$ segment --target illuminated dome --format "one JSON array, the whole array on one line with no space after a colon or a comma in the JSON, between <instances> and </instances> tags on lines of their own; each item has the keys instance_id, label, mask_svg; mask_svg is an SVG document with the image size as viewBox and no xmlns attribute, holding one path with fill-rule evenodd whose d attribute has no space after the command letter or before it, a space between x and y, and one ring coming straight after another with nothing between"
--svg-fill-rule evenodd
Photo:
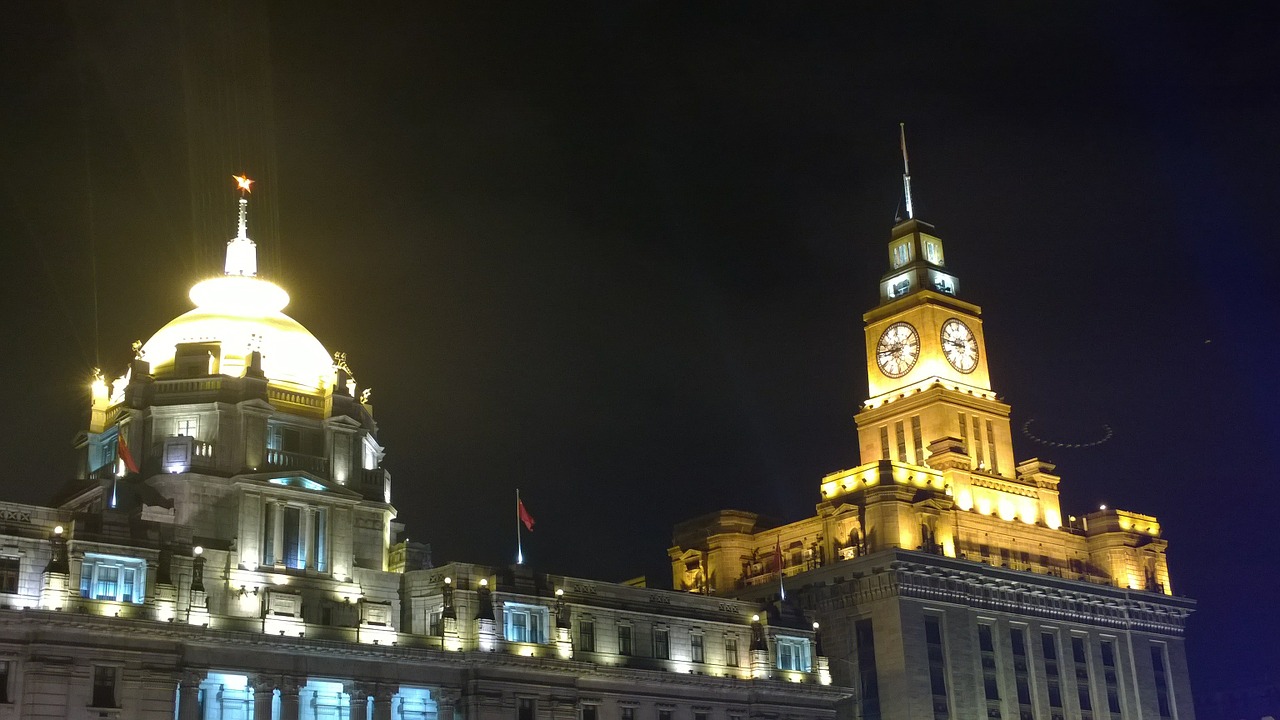
<instances>
[{"instance_id":1,"label":"illuminated dome","mask_svg":"<svg viewBox=\"0 0 1280 720\"><path fill-rule=\"evenodd\" d=\"M242 195L240 202L239 234L228 242L225 275L205 280L192 287L189 295L196 308L172 320L152 336L142 347L143 355L159 378L172 373L177 346L182 343L217 342L220 346L220 355L213 373L234 376L243 376L253 350L262 352L262 372L271 383L291 386L299 390L312 392L327 390L336 380L332 356L306 328L282 312L289 301L289 295L279 286L256 277L256 246L247 236L247 199Z\"/></svg>"}]
</instances>

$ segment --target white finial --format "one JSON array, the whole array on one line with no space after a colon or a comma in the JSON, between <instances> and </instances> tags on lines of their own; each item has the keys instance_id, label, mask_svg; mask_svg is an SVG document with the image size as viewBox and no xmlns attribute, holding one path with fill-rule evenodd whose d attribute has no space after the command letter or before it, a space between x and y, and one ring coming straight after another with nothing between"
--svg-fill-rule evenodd
<instances>
[{"instance_id":1,"label":"white finial","mask_svg":"<svg viewBox=\"0 0 1280 720\"><path fill-rule=\"evenodd\" d=\"M905 136L905 123L900 123L900 143L904 166L903 182L906 208L909 219L914 217L909 167Z\"/></svg>"},{"instance_id":2,"label":"white finial","mask_svg":"<svg viewBox=\"0 0 1280 720\"><path fill-rule=\"evenodd\" d=\"M247 194L251 192L251 185L254 181L244 176L233 176L241 193L239 201L238 235L228 242L225 265L225 274L251 277L256 276L256 245L247 236Z\"/></svg>"}]
</instances>

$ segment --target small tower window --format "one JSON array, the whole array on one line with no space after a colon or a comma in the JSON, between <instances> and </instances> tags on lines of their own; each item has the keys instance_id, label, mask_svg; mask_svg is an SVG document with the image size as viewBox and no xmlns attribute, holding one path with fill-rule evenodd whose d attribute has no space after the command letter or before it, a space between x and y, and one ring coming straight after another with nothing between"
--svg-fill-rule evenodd
<instances>
[{"instance_id":1,"label":"small tower window","mask_svg":"<svg viewBox=\"0 0 1280 720\"><path fill-rule=\"evenodd\" d=\"M893 246L891 251L893 268L898 268L908 263L911 259L910 244L909 240L898 243Z\"/></svg>"}]
</instances>

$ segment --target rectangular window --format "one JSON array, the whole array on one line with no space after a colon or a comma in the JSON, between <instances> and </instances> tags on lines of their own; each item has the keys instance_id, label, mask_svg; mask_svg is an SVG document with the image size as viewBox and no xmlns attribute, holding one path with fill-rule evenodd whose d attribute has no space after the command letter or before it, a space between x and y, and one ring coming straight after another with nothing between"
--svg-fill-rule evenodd
<instances>
[{"instance_id":1,"label":"rectangular window","mask_svg":"<svg viewBox=\"0 0 1280 720\"><path fill-rule=\"evenodd\" d=\"M311 550L313 568L320 572L327 572L327 508L318 508L314 510L313 520Z\"/></svg>"},{"instance_id":2,"label":"rectangular window","mask_svg":"<svg viewBox=\"0 0 1280 720\"><path fill-rule=\"evenodd\" d=\"M673 714L671 710L662 709L658 711L658 720L672 720L672 716Z\"/></svg>"},{"instance_id":3,"label":"rectangular window","mask_svg":"<svg viewBox=\"0 0 1280 720\"><path fill-rule=\"evenodd\" d=\"M710 716L710 713L705 711L694 711L694 720L709 720Z\"/></svg>"},{"instance_id":4,"label":"rectangular window","mask_svg":"<svg viewBox=\"0 0 1280 720\"><path fill-rule=\"evenodd\" d=\"M735 667L739 666L738 647L738 642L736 638L726 638L725 644L726 666Z\"/></svg>"},{"instance_id":5,"label":"rectangular window","mask_svg":"<svg viewBox=\"0 0 1280 720\"><path fill-rule=\"evenodd\" d=\"M895 425L895 430L897 449L897 459L901 462L908 462L907 456L906 439L903 421L898 421Z\"/></svg>"},{"instance_id":6,"label":"rectangular window","mask_svg":"<svg viewBox=\"0 0 1280 720\"><path fill-rule=\"evenodd\" d=\"M176 420L175 425L175 435L181 436L185 436L194 438L198 436L198 429L199 425L197 417L184 417Z\"/></svg>"},{"instance_id":7,"label":"rectangular window","mask_svg":"<svg viewBox=\"0 0 1280 720\"><path fill-rule=\"evenodd\" d=\"M1169 684L1166 670L1167 666L1165 655L1165 649L1163 645L1152 643L1150 647L1151 660L1155 680L1156 694L1159 714L1161 719L1173 717Z\"/></svg>"},{"instance_id":8,"label":"rectangular window","mask_svg":"<svg viewBox=\"0 0 1280 720\"><path fill-rule=\"evenodd\" d=\"M662 659L669 659L670 655L669 636L669 631L664 628L655 628L653 631L653 654L655 658Z\"/></svg>"},{"instance_id":9,"label":"rectangular window","mask_svg":"<svg viewBox=\"0 0 1280 720\"><path fill-rule=\"evenodd\" d=\"M810 668L810 660L809 639L803 638L778 636L775 641L777 658L776 667L781 670L808 672Z\"/></svg>"},{"instance_id":10,"label":"rectangular window","mask_svg":"<svg viewBox=\"0 0 1280 720\"><path fill-rule=\"evenodd\" d=\"M967 418L965 413L958 413L960 434L960 439L967 455L969 452L969 448L967 424Z\"/></svg>"},{"instance_id":11,"label":"rectangular window","mask_svg":"<svg viewBox=\"0 0 1280 720\"><path fill-rule=\"evenodd\" d=\"M878 691L878 681L874 643L874 634L871 619L856 620L854 633L856 649L857 667L859 679L862 716L863 720L882 720Z\"/></svg>"},{"instance_id":12,"label":"rectangular window","mask_svg":"<svg viewBox=\"0 0 1280 720\"><path fill-rule=\"evenodd\" d=\"M1011 628L1010 633L1010 642L1012 654L1015 685L1020 720L1032 720L1033 712L1030 687L1029 667L1026 630L1019 628Z\"/></svg>"},{"instance_id":13,"label":"rectangular window","mask_svg":"<svg viewBox=\"0 0 1280 720\"><path fill-rule=\"evenodd\" d=\"M704 646L704 642L703 635L698 633L694 633L690 635L691 651L691 661L697 663L701 663L705 661Z\"/></svg>"},{"instance_id":14,"label":"rectangular window","mask_svg":"<svg viewBox=\"0 0 1280 720\"><path fill-rule=\"evenodd\" d=\"M620 708L620 720L635 720L635 708L630 706L624 706Z\"/></svg>"},{"instance_id":15,"label":"rectangular window","mask_svg":"<svg viewBox=\"0 0 1280 720\"><path fill-rule=\"evenodd\" d=\"M986 424L988 455L990 463L990 468L994 473L999 471L994 435L993 422L987 419Z\"/></svg>"},{"instance_id":16,"label":"rectangular window","mask_svg":"<svg viewBox=\"0 0 1280 720\"><path fill-rule=\"evenodd\" d=\"M910 242L904 242L893 246L892 252L893 260L893 268L899 268L906 264L910 261Z\"/></svg>"},{"instance_id":17,"label":"rectangular window","mask_svg":"<svg viewBox=\"0 0 1280 720\"><path fill-rule=\"evenodd\" d=\"M10 666L10 662L5 660L0 660L0 704L8 704L11 702L9 694Z\"/></svg>"},{"instance_id":18,"label":"rectangular window","mask_svg":"<svg viewBox=\"0 0 1280 720\"><path fill-rule=\"evenodd\" d=\"M141 559L86 553L81 569L80 593L81 597L98 600L141 604L145 598L145 562Z\"/></svg>"},{"instance_id":19,"label":"rectangular window","mask_svg":"<svg viewBox=\"0 0 1280 720\"><path fill-rule=\"evenodd\" d=\"M429 630L428 634L432 636L443 636L443 623L442 625L443 614L443 610L435 610L429 613Z\"/></svg>"},{"instance_id":20,"label":"rectangular window","mask_svg":"<svg viewBox=\"0 0 1280 720\"><path fill-rule=\"evenodd\" d=\"M977 468L981 469L985 468L985 463L981 423L980 419L975 415L972 420L973 424L973 441L976 453Z\"/></svg>"},{"instance_id":21,"label":"rectangular window","mask_svg":"<svg viewBox=\"0 0 1280 720\"><path fill-rule=\"evenodd\" d=\"M887 426L882 426L879 428L881 451L881 459L887 460L891 459L888 430Z\"/></svg>"},{"instance_id":22,"label":"rectangular window","mask_svg":"<svg viewBox=\"0 0 1280 720\"><path fill-rule=\"evenodd\" d=\"M593 704L582 705L581 716L581 720L597 720L598 716L598 706Z\"/></svg>"},{"instance_id":23,"label":"rectangular window","mask_svg":"<svg viewBox=\"0 0 1280 720\"><path fill-rule=\"evenodd\" d=\"M118 707L117 700L117 683L119 668L110 666L94 666L92 701L92 706L98 708L113 708Z\"/></svg>"},{"instance_id":24,"label":"rectangular window","mask_svg":"<svg viewBox=\"0 0 1280 720\"><path fill-rule=\"evenodd\" d=\"M262 541L263 549L263 564L270 566L275 564L276 517L278 510L277 503L269 502L264 505Z\"/></svg>"},{"instance_id":25,"label":"rectangular window","mask_svg":"<svg viewBox=\"0 0 1280 720\"><path fill-rule=\"evenodd\" d=\"M980 656L980 661L983 673L983 684L989 717L998 717L1000 709L1000 698L997 665L995 654L994 626L984 624L978 624L978 633ZM997 714L992 716L992 710Z\"/></svg>"},{"instance_id":26,"label":"rectangular window","mask_svg":"<svg viewBox=\"0 0 1280 720\"><path fill-rule=\"evenodd\" d=\"M1050 708L1057 711L1061 711L1063 707L1061 689L1061 675L1058 662L1057 641L1054 633L1048 632L1042 632L1042 655L1045 672Z\"/></svg>"},{"instance_id":27,"label":"rectangular window","mask_svg":"<svg viewBox=\"0 0 1280 720\"><path fill-rule=\"evenodd\" d=\"M618 651L620 655L628 656L633 654L633 645L632 630L631 626L625 625L618 626Z\"/></svg>"},{"instance_id":28,"label":"rectangular window","mask_svg":"<svg viewBox=\"0 0 1280 720\"><path fill-rule=\"evenodd\" d=\"M1084 720L1092 720L1092 701L1090 689L1091 683L1086 651L1085 638L1081 637L1072 637L1072 651L1076 680L1079 706Z\"/></svg>"},{"instance_id":29,"label":"rectangular window","mask_svg":"<svg viewBox=\"0 0 1280 720\"><path fill-rule=\"evenodd\" d=\"M545 607L507 603L504 608L505 623L505 639L510 642L539 643L546 642L545 629L547 625L548 611Z\"/></svg>"},{"instance_id":30,"label":"rectangular window","mask_svg":"<svg viewBox=\"0 0 1280 720\"><path fill-rule=\"evenodd\" d=\"M594 621L580 621L579 628L579 645L581 650L588 652L595 652Z\"/></svg>"},{"instance_id":31,"label":"rectangular window","mask_svg":"<svg viewBox=\"0 0 1280 720\"><path fill-rule=\"evenodd\" d=\"M924 451L922 440L922 436L921 421L919 416L912 416L911 421L911 427L913 444L914 448L915 464L923 466L925 464Z\"/></svg>"},{"instance_id":32,"label":"rectangular window","mask_svg":"<svg viewBox=\"0 0 1280 720\"><path fill-rule=\"evenodd\" d=\"M285 506L283 514L283 550L285 567L299 569L305 567L305 554L302 547L300 530L301 516L301 511L299 507Z\"/></svg>"},{"instance_id":33,"label":"rectangular window","mask_svg":"<svg viewBox=\"0 0 1280 720\"><path fill-rule=\"evenodd\" d=\"M2 557L0 560L0 593L11 594L15 594L18 592L20 576L20 558L14 557Z\"/></svg>"},{"instance_id":34,"label":"rectangular window","mask_svg":"<svg viewBox=\"0 0 1280 720\"><path fill-rule=\"evenodd\" d=\"M517 720L535 720L536 712L536 701L531 698L518 698L517 711Z\"/></svg>"},{"instance_id":35,"label":"rectangular window","mask_svg":"<svg viewBox=\"0 0 1280 720\"><path fill-rule=\"evenodd\" d=\"M925 616L925 635L929 667L933 713L935 720L949 720L950 712L947 689L945 655L940 618L934 616Z\"/></svg>"},{"instance_id":36,"label":"rectangular window","mask_svg":"<svg viewBox=\"0 0 1280 720\"><path fill-rule=\"evenodd\" d=\"M1104 641L1100 646L1108 707L1108 711L1113 719L1122 718L1119 698L1118 671L1114 643L1110 641Z\"/></svg>"}]
</instances>

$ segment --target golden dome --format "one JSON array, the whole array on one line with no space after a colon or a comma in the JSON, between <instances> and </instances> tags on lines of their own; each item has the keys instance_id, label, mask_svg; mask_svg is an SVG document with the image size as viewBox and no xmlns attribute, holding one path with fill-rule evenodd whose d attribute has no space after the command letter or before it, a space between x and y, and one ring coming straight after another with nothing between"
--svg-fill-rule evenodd
<instances>
[{"instance_id":1,"label":"golden dome","mask_svg":"<svg viewBox=\"0 0 1280 720\"><path fill-rule=\"evenodd\" d=\"M190 296L197 307L166 324L142 346L144 355L157 377L171 373L177 344L196 342L219 342L221 354L214 373L233 376L243 375L253 350L261 351L263 372L271 383L289 385L305 391L324 391L336 381L332 356L305 327L281 311L288 302L288 294L274 284L254 277L224 276L203 281L192 288Z\"/></svg>"}]
</instances>

